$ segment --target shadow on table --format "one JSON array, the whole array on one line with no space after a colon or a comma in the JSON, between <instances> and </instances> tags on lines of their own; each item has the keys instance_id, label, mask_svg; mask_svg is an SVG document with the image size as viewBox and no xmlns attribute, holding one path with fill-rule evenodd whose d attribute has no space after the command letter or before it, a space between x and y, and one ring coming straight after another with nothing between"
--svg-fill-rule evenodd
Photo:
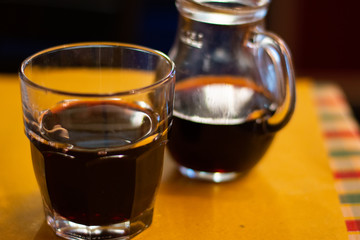
<instances>
[{"instance_id":1,"label":"shadow on table","mask_svg":"<svg viewBox=\"0 0 360 240\"><path fill-rule=\"evenodd\" d=\"M33 240L55 240L64 239L55 235L51 228L47 225L45 221L44 220L41 226L37 232Z\"/></svg>"},{"instance_id":2,"label":"shadow on table","mask_svg":"<svg viewBox=\"0 0 360 240\"><path fill-rule=\"evenodd\" d=\"M203 198L205 199L214 198L218 198L225 195L231 196L235 193L236 196L242 199L252 198L254 194L258 194L259 186L262 186L262 191L268 191L269 196L270 195L274 194L272 188L268 186L268 182L257 169L257 166L249 172L238 178L233 181L220 183L211 183L211 182L189 179L181 175L177 169L177 165L171 157L168 151L165 154L164 170L162 180L160 187L160 194L176 196ZM254 184L255 181L258 185Z\"/></svg>"}]
</instances>

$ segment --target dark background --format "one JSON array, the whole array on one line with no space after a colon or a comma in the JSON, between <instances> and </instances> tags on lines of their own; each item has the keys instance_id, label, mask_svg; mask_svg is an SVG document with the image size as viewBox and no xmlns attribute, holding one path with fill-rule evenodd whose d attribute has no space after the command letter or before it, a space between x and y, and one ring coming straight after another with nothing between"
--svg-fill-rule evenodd
<instances>
[{"instance_id":1,"label":"dark background","mask_svg":"<svg viewBox=\"0 0 360 240\"><path fill-rule=\"evenodd\" d=\"M167 52L174 38L177 25L177 11L174 2L169 0L155 0L151 1L139 0L6 0L0 0L0 72L16 72L22 60L33 53L48 47L66 43L90 41L116 41L139 44Z\"/></svg>"},{"instance_id":2,"label":"dark background","mask_svg":"<svg viewBox=\"0 0 360 240\"><path fill-rule=\"evenodd\" d=\"M174 39L177 26L178 14L175 5L175 0L31 0L0 0L0 72L16 72L24 58L36 52L45 48L65 43L89 41L112 41L134 43L157 49L167 53ZM319 81L326 80L334 80L343 87L356 114L360 113L360 26L360 1L354 0L343 1L329 0L273 0L266 20L267 29L280 35L288 44L292 52L297 76L310 76Z\"/></svg>"}]
</instances>

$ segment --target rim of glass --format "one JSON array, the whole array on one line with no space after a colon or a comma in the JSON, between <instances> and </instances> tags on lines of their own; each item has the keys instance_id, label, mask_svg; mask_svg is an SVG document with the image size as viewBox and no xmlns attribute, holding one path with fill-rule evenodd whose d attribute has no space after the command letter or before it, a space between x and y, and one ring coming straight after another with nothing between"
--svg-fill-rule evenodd
<instances>
[{"instance_id":1,"label":"rim of glass","mask_svg":"<svg viewBox=\"0 0 360 240\"><path fill-rule=\"evenodd\" d=\"M60 45L53 47L45 49L34 54L25 59L21 64L20 71L19 70L20 80L36 88L58 94L71 96L92 97L109 97L116 96L131 95L143 92L148 91L166 83L171 80L174 76L175 72L175 64L167 55L160 51L134 44L111 42L82 42L80 43L73 43ZM140 88L136 88L124 91L117 91L109 93L83 93L68 91L58 90L53 88L49 88L36 83L31 80L26 76L25 71L26 68L31 61L42 54L55 52L61 50L69 49L86 48L94 47L99 47L105 46L112 47L124 47L129 48L133 50L141 51L152 54L165 59L169 64L170 68L168 72L164 77L149 85Z\"/></svg>"},{"instance_id":2,"label":"rim of glass","mask_svg":"<svg viewBox=\"0 0 360 240\"><path fill-rule=\"evenodd\" d=\"M204 9L210 9L215 12L221 13L232 14L242 13L244 11L250 11L248 10L256 11L257 9L261 9L268 6L270 4L271 0L259 0L256 4L252 6L246 5L241 7L235 8L231 8L216 6L212 5L211 2L224 3L224 2L231 3L236 3L240 1L234 0L227 0L229 1L221 0L216 0L218 1L212 0L177 0L177 2L184 2L189 4L193 4L198 7Z\"/></svg>"}]
</instances>

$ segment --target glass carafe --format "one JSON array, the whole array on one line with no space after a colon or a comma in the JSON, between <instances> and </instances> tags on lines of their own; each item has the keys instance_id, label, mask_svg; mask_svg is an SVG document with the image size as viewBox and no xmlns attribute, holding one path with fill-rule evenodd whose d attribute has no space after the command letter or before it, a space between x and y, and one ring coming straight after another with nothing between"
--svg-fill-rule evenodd
<instances>
[{"instance_id":1,"label":"glass carafe","mask_svg":"<svg viewBox=\"0 0 360 240\"><path fill-rule=\"evenodd\" d=\"M179 23L176 38L169 54L176 65L177 71L174 118L168 147L172 156L178 164L180 172L187 177L218 182L229 181L249 171L262 157L268 148L276 132L284 127L291 118L295 105L295 78L290 54L288 48L282 39L272 33L265 31L264 22L270 0L176 0L176 5L179 12Z\"/></svg>"}]
</instances>

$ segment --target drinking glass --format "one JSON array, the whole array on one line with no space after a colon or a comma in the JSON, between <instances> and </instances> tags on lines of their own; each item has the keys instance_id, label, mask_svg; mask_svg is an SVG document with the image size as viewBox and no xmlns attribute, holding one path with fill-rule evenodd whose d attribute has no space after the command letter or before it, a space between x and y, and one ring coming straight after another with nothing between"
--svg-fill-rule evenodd
<instances>
[{"instance_id":1,"label":"drinking glass","mask_svg":"<svg viewBox=\"0 0 360 240\"><path fill-rule=\"evenodd\" d=\"M69 239L129 239L149 227L152 221L155 195L160 181L162 171L164 151L170 124L172 119L175 69L173 62L161 52L139 46L118 43L95 42L64 45L42 51L26 59L21 66L20 73L23 114L26 136L29 137L34 171L41 193L47 223L59 236Z\"/></svg>"}]
</instances>

